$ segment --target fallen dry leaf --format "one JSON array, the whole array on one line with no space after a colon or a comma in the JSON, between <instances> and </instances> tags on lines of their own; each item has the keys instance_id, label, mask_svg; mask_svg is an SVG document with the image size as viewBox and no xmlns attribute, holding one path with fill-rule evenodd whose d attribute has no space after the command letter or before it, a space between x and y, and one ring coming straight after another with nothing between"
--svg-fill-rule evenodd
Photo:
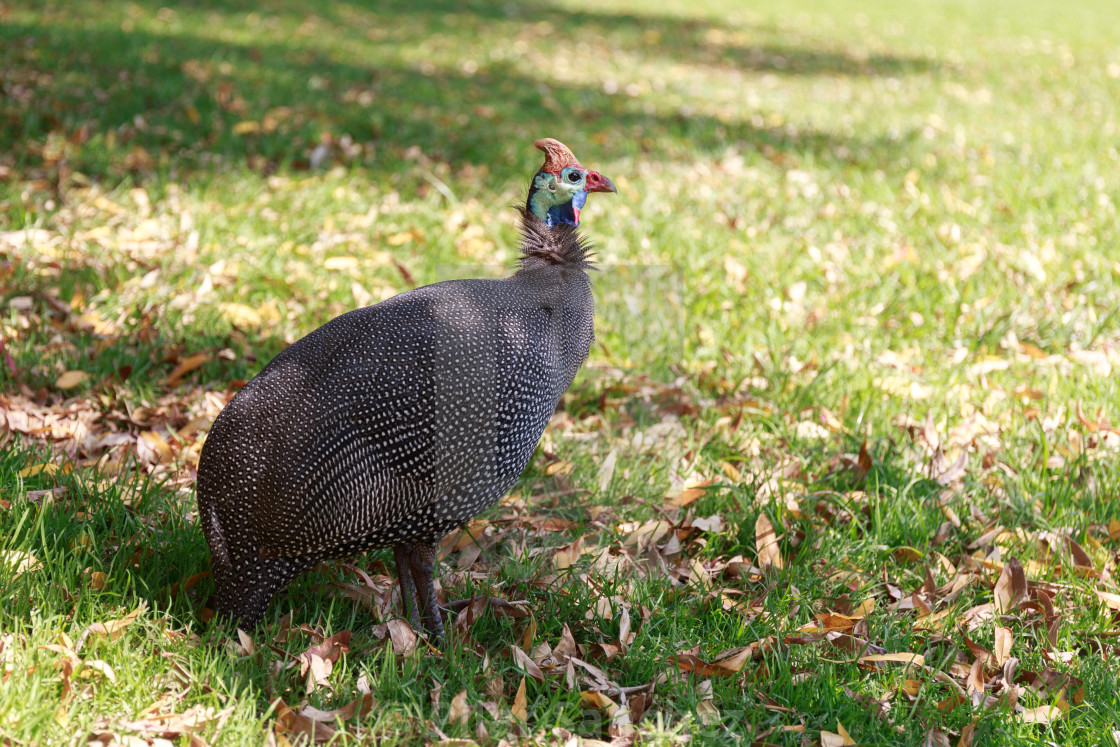
<instances>
[{"instance_id":1,"label":"fallen dry leaf","mask_svg":"<svg viewBox=\"0 0 1120 747\"><path fill-rule=\"evenodd\" d=\"M300 710L300 715L318 721L331 724L337 720L347 721L355 717L361 718L368 714L373 704L373 696L368 693L362 693L359 697L342 707L326 711L320 710L307 705Z\"/></svg>"},{"instance_id":2,"label":"fallen dry leaf","mask_svg":"<svg viewBox=\"0 0 1120 747\"><path fill-rule=\"evenodd\" d=\"M316 654L305 654L300 655L300 674L306 678L305 693L310 694L320 687L330 688L329 677L333 670L333 662L324 659Z\"/></svg>"},{"instance_id":3,"label":"fallen dry leaf","mask_svg":"<svg viewBox=\"0 0 1120 747\"><path fill-rule=\"evenodd\" d=\"M257 652L257 648L251 636L243 630L238 627L237 634L240 648L244 655L252 655Z\"/></svg>"},{"instance_id":4,"label":"fallen dry leaf","mask_svg":"<svg viewBox=\"0 0 1120 747\"><path fill-rule=\"evenodd\" d=\"M686 481L681 491L676 493L671 493L666 496L666 502L669 506L676 507L682 507L688 505L704 495L707 489L711 484L711 480L695 481Z\"/></svg>"},{"instance_id":5,"label":"fallen dry leaf","mask_svg":"<svg viewBox=\"0 0 1120 747\"><path fill-rule=\"evenodd\" d=\"M398 655L409 656L417 650L418 637L408 622L397 617L386 624L394 652Z\"/></svg>"},{"instance_id":6,"label":"fallen dry leaf","mask_svg":"<svg viewBox=\"0 0 1120 747\"><path fill-rule=\"evenodd\" d=\"M599 467L597 477L597 485L600 493L606 492L612 482L617 458L616 450L612 450L603 460Z\"/></svg>"},{"instance_id":7,"label":"fallen dry leaf","mask_svg":"<svg viewBox=\"0 0 1120 747\"><path fill-rule=\"evenodd\" d=\"M765 513L760 513L756 521L755 530L758 565L763 568L770 566L780 570L783 566L783 562L773 526Z\"/></svg>"},{"instance_id":8,"label":"fallen dry leaf","mask_svg":"<svg viewBox=\"0 0 1120 747\"><path fill-rule=\"evenodd\" d=\"M1120 611L1120 594L1098 591L1096 593L1099 599L1109 608L1116 611Z\"/></svg>"},{"instance_id":9,"label":"fallen dry leaf","mask_svg":"<svg viewBox=\"0 0 1120 747\"><path fill-rule=\"evenodd\" d=\"M582 535L570 544L561 547L552 553L553 564L559 571L570 567L581 557L584 552L584 539Z\"/></svg>"},{"instance_id":10,"label":"fallen dry leaf","mask_svg":"<svg viewBox=\"0 0 1120 747\"><path fill-rule=\"evenodd\" d=\"M993 591L995 598L994 606L996 614L1003 614L1012 610L1027 594L1027 583L1025 573L1021 564L1017 558L1011 558L1004 567L997 581Z\"/></svg>"},{"instance_id":11,"label":"fallen dry leaf","mask_svg":"<svg viewBox=\"0 0 1120 747\"><path fill-rule=\"evenodd\" d=\"M22 469L17 473L20 478L28 478L35 477L41 474L52 475L58 473L60 467L56 464L50 463L41 463L28 466Z\"/></svg>"},{"instance_id":12,"label":"fallen dry leaf","mask_svg":"<svg viewBox=\"0 0 1120 747\"><path fill-rule=\"evenodd\" d=\"M467 690L464 689L453 698L450 705L449 714L448 718L451 723L459 723L466 724L468 721L470 709L467 703Z\"/></svg>"},{"instance_id":13,"label":"fallen dry leaf","mask_svg":"<svg viewBox=\"0 0 1120 747\"><path fill-rule=\"evenodd\" d=\"M527 707L526 678L522 676L511 710L514 719L523 723L527 721Z\"/></svg>"},{"instance_id":14,"label":"fallen dry leaf","mask_svg":"<svg viewBox=\"0 0 1120 747\"><path fill-rule=\"evenodd\" d=\"M14 550L0 552L0 561L9 566L14 577L18 576L23 573L38 570L42 568L42 563L32 554L27 552Z\"/></svg>"},{"instance_id":15,"label":"fallen dry leaf","mask_svg":"<svg viewBox=\"0 0 1120 747\"><path fill-rule=\"evenodd\" d=\"M1061 710L1058 707L1050 705L1045 705L1034 708L1025 709L1017 715L1017 718L1024 723L1036 723L1049 724L1060 719L1063 715Z\"/></svg>"},{"instance_id":16,"label":"fallen dry leaf","mask_svg":"<svg viewBox=\"0 0 1120 747\"><path fill-rule=\"evenodd\" d=\"M702 700L697 703L696 710L699 721L706 726L711 726L719 723L721 718L720 713L711 700Z\"/></svg>"},{"instance_id":17,"label":"fallen dry leaf","mask_svg":"<svg viewBox=\"0 0 1120 747\"><path fill-rule=\"evenodd\" d=\"M1005 627L997 625L994 631L994 635L993 654L998 665L1002 667L1009 657L1013 641L1013 636L1011 630Z\"/></svg>"},{"instance_id":18,"label":"fallen dry leaf","mask_svg":"<svg viewBox=\"0 0 1120 747\"><path fill-rule=\"evenodd\" d=\"M333 663L337 663L342 654L349 652L350 648L349 644L352 633L346 629L335 634L308 648L304 653L309 655L314 654Z\"/></svg>"},{"instance_id":19,"label":"fallen dry leaf","mask_svg":"<svg viewBox=\"0 0 1120 747\"><path fill-rule=\"evenodd\" d=\"M82 633L75 649L80 651L86 640L92 636L106 636L111 640L117 640L128 626L132 624L147 607L147 603L141 599L140 604L132 612L121 618L104 623L93 623Z\"/></svg>"},{"instance_id":20,"label":"fallen dry leaf","mask_svg":"<svg viewBox=\"0 0 1120 747\"><path fill-rule=\"evenodd\" d=\"M911 664L917 666L924 666L925 662L924 655L906 652L894 653L876 654L858 657L859 664L870 663L876 664L881 663L896 663Z\"/></svg>"},{"instance_id":21,"label":"fallen dry leaf","mask_svg":"<svg viewBox=\"0 0 1120 747\"><path fill-rule=\"evenodd\" d=\"M336 737L336 730L326 723L305 716L286 705L283 700L277 698L273 703L276 715L274 725L274 730L278 735L309 739L313 744L324 744L329 742Z\"/></svg>"},{"instance_id":22,"label":"fallen dry leaf","mask_svg":"<svg viewBox=\"0 0 1120 747\"><path fill-rule=\"evenodd\" d=\"M706 677L714 675L729 676L739 672L747 661L761 657L764 649L770 645L772 639L766 639L756 645L739 647L723 652L713 661L709 663L692 654L682 651L668 659L673 662L683 671L693 672L699 676Z\"/></svg>"},{"instance_id":23,"label":"fallen dry leaf","mask_svg":"<svg viewBox=\"0 0 1120 747\"><path fill-rule=\"evenodd\" d=\"M206 353L198 353L180 360L173 370L169 373L165 381L165 385L169 387L177 385L189 373L200 367L210 360L210 354Z\"/></svg>"},{"instance_id":24,"label":"fallen dry leaf","mask_svg":"<svg viewBox=\"0 0 1120 747\"><path fill-rule=\"evenodd\" d=\"M116 683L116 673L108 663L102 660L89 660L85 662L81 673L84 675L87 671L93 672L97 672L106 677L111 683Z\"/></svg>"},{"instance_id":25,"label":"fallen dry leaf","mask_svg":"<svg viewBox=\"0 0 1120 747\"><path fill-rule=\"evenodd\" d=\"M520 648L514 645L511 649L515 663L520 668L529 676L539 682L544 682L544 676L539 666Z\"/></svg>"},{"instance_id":26,"label":"fallen dry leaf","mask_svg":"<svg viewBox=\"0 0 1120 747\"><path fill-rule=\"evenodd\" d=\"M233 705L219 711L213 707L195 706L182 713L153 716L134 721L124 721L119 724L124 728L151 737L161 737L167 739L174 739L208 727L212 724L222 725L234 709Z\"/></svg>"},{"instance_id":27,"label":"fallen dry leaf","mask_svg":"<svg viewBox=\"0 0 1120 747\"><path fill-rule=\"evenodd\" d=\"M68 370L59 376L55 383L56 388L64 390L75 388L88 378L89 374L83 371L77 370Z\"/></svg>"},{"instance_id":28,"label":"fallen dry leaf","mask_svg":"<svg viewBox=\"0 0 1120 747\"><path fill-rule=\"evenodd\" d=\"M967 691L974 696L982 696L985 690L984 663L980 658L976 658L970 668L969 673L966 679Z\"/></svg>"},{"instance_id":29,"label":"fallen dry leaf","mask_svg":"<svg viewBox=\"0 0 1120 747\"><path fill-rule=\"evenodd\" d=\"M605 712L608 716L613 717L619 709L619 705L603 692L597 691L580 691L581 699L584 706Z\"/></svg>"}]
</instances>

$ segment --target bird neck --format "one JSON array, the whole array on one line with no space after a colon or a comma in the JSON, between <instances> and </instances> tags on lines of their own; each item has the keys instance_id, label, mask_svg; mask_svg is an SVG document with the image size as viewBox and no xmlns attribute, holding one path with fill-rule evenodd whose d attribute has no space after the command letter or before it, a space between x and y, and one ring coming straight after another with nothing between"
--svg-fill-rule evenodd
<instances>
[{"instance_id":1,"label":"bird neck","mask_svg":"<svg viewBox=\"0 0 1120 747\"><path fill-rule=\"evenodd\" d=\"M525 269L555 265L563 265L585 269L594 269L590 242L582 237L574 226L566 224L550 225L536 215L528 205L521 213L520 266Z\"/></svg>"}]
</instances>

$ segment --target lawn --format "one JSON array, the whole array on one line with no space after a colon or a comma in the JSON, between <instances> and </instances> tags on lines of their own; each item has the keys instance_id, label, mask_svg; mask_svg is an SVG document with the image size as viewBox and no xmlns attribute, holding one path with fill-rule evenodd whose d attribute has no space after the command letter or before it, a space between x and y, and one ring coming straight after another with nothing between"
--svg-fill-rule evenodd
<instances>
[{"instance_id":1,"label":"lawn","mask_svg":"<svg viewBox=\"0 0 1120 747\"><path fill-rule=\"evenodd\" d=\"M536 744L1011 745L1120 743L1120 281L1120 15L1113 0L744 3L727 0L587 2L195 0L173 3L49 0L0 4L0 735L3 745L100 744ZM206 622L208 553L195 516L194 477L206 429L231 395L283 347L340 313L440 279L508 273L517 255L515 210L541 160L532 140L556 136L620 187L618 195L592 195L582 225L597 247L597 343L518 486L496 507L444 541L440 576L450 632L446 646L430 646L402 625L390 551L319 566L274 600L264 624L248 636Z\"/></svg>"}]
</instances>

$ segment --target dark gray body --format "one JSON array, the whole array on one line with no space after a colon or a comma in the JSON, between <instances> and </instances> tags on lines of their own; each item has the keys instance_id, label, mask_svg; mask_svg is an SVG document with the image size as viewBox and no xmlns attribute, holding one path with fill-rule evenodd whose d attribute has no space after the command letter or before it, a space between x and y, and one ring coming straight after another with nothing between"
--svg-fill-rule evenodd
<instances>
[{"instance_id":1,"label":"dark gray body","mask_svg":"<svg viewBox=\"0 0 1120 747\"><path fill-rule=\"evenodd\" d=\"M553 411L588 355L593 336L593 309L589 278L581 266L536 262L507 279L450 281L427 286L336 318L283 351L233 398L216 420L204 444L198 472L197 492L201 524L211 550L216 610L251 628L261 619L272 595L317 561L390 545L437 542L444 534L494 504L512 485L526 466Z\"/></svg>"}]
</instances>

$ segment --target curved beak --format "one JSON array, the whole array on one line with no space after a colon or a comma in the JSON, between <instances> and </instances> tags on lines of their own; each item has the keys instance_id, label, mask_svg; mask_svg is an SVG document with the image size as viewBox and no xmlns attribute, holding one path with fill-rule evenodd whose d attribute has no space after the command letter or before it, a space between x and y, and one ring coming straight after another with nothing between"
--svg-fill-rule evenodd
<instances>
[{"instance_id":1,"label":"curved beak","mask_svg":"<svg viewBox=\"0 0 1120 747\"><path fill-rule=\"evenodd\" d=\"M609 192L616 193L617 189L611 180L597 172L589 170L586 176L585 187L585 191L589 193L594 192Z\"/></svg>"}]
</instances>

